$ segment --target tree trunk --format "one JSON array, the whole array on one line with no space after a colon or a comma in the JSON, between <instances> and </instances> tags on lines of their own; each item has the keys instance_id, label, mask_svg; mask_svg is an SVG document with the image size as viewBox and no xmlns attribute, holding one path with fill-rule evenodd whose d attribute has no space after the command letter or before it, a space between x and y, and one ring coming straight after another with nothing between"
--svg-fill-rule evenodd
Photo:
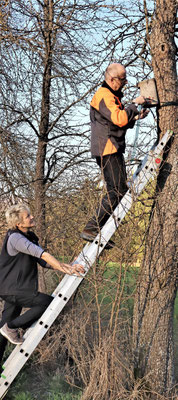
<instances>
[{"instance_id":1,"label":"tree trunk","mask_svg":"<svg viewBox=\"0 0 178 400\"><path fill-rule=\"evenodd\" d=\"M35 189L35 211L36 231L41 245L44 246L46 245L46 235L45 214L45 192L44 171L45 162L46 150L46 144L43 140L39 139L38 146L36 165Z\"/></svg>"},{"instance_id":2,"label":"tree trunk","mask_svg":"<svg viewBox=\"0 0 178 400\"><path fill-rule=\"evenodd\" d=\"M156 4L155 18L152 23L152 29L149 41L151 49L153 70L156 81L160 104L158 111L158 124L160 137L169 129L174 130L174 138L164 152L162 165L158 176L156 194L148 231L144 258L135 302L134 317L134 326L135 375L144 378L149 385L151 391L166 395L171 393L174 383L173 335L173 314L176 291L177 266L176 259L176 171L177 117L175 104L177 91L176 83L175 45L174 40L176 9L176 0L170 0L165 1L160 0ZM151 398L156 398L153 394Z\"/></svg>"},{"instance_id":3,"label":"tree trunk","mask_svg":"<svg viewBox=\"0 0 178 400\"><path fill-rule=\"evenodd\" d=\"M41 113L41 117L39 129L39 137L37 154L36 165L35 188L35 208L36 230L41 244L44 248L46 245L46 235L45 212L45 203L46 197L45 188L46 184L45 175L45 166L46 154L48 138L49 124L50 102L51 73L52 65L52 42L51 44L53 13L53 0L45 0L44 15L44 26L43 31L45 43L44 66L43 83L42 90ZM45 285L43 272L40 270L40 278L39 280L40 290L45 290Z\"/></svg>"}]
</instances>

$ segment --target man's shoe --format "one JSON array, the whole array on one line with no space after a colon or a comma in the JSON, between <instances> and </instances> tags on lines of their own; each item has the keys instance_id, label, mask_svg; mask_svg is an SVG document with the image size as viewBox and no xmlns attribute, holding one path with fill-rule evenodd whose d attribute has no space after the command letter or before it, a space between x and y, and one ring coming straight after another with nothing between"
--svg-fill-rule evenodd
<instances>
[{"instance_id":1,"label":"man's shoe","mask_svg":"<svg viewBox=\"0 0 178 400\"><path fill-rule=\"evenodd\" d=\"M115 242L111 240L109 240L105 246L106 251L107 249L110 250L111 249L115 246Z\"/></svg>"},{"instance_id":2,"label":"man's shoe","mask_svg":"<svg viewBox=\"0 0 178 400\"><path fill-rule=\"evenodd\" d=\"M94 230L93 231L91 230L84 229L82 233L80 234L81 238L82 238L87 241L92 242L93 242L93 241L97 235L98 233L98 232Z\"/></svg>"},{"instance_id":3,"label":"man's shoe","mask_svg":"<svg viewBox=\"0 0 178 400\"><path fill-rule=\"evenodd\" d=\"M84 229L84 231L79 235L85 240L90 242L94 242L93 241L97 235L98 233L97 231L93 230L94 231ZM105 249L109 249L108 250L114 247L115 245L115 243L111 240L109 240L105 246Z\"/></svg>"},{"instance_id":4,"label":"man's shoe","mask_svg":"<svg viewBox=\"0 0 178 400\"><path fill-rule=\"evenodd\" d=\"M23 338L20 338L18 334L18 330L16 329L10 329L7 324L6 322L0 330L0 333L7 339L12 343L15 344L22 344L23 342Z\"/></svg>"}]
</instances>

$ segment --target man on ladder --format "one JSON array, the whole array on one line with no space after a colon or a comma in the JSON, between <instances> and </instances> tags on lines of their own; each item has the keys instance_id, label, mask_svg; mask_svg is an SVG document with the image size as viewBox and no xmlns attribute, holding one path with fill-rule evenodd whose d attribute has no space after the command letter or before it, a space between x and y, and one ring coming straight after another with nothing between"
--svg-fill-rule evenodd
<instances>
[{"instance_id":1,"label":"man on ladder","mask_svg":"<svg viewBox=\"0 0 178 400\"><path fill-rule=\"evenodd\" d=\"M126 181L126 169L123 154L125 151L125 137L127 129L134 127L136 120L145 118L149 110L143 109L139 112L136 106L146 104L145 97L140 96L133 100L133 104L128 105L124 107L121 101L123 96L122 91L123 86L127 83L126 72L125 67L118 63L113 63L108 66L105 73L105 80L102 85L95 94L90 104L91 136L91 149L92 157L95 157L97 163L101 169L106 183L107 193L102 199L100 204L96 211L96 213L88 222L80 236L85 240L93 241L96 236L108 219L128 189ZM108 248L113 246L113 241L108 241Z\"/></svg>"}]
</instances>

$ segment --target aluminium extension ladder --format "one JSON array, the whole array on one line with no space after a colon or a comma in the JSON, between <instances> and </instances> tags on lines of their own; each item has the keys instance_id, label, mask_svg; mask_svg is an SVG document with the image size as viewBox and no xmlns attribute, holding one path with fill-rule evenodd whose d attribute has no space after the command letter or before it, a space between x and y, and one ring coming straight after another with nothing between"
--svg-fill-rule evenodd
<instances>
[{"instance_id":1,"label":"aluminium extension ladder","mask_svg":"<svg viewBox=\"0 0 178 400\"><path fill-rule=\"evenodd\" d=\"M162 151L174 132L170 131L167 131L157 145L154 145L137 169L132 178L132 182L128 190L100 232L96 237L92 243L87 243L79 255L75 263L82 264L85 268L85 274L80 277L74 275L70 276L66 274L61 281L55 290L52 295L54 298L39 320L32 325L26 332L24 336L24 341L22 345L17 345L3 365L3 372L0 378L0 400L4 397L10 385L30 356L52 324L58 316L87 273L90 268L104 248L107 243L116 230L136 199L141 193L143 189L149 180L154 178L157 172L161 162L161 157Z\"/></svg>"}]
</instances>

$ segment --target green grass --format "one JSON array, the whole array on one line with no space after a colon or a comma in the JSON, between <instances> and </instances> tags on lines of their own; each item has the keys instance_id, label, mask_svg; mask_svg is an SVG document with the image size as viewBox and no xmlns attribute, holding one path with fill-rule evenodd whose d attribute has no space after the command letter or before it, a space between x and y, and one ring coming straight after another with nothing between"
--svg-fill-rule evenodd
<instances>
[{"instance_id":1,"label":"green grass","mask_svg":"<svg viewBox=\"0 0 178 400\"><path fill-rule=\"evenodd\" d=\"M34 399L30 393L28 392L24 393L26 392L21 392L19 393L12 398L15 400L34 400Z\"/></svg>"},{"instance_id":2,"label":"green grass","mask_svg":"<svg viewBox=\"0 0 178 400\"><path fill-rule=\"evenodd\" d=\"M59 380L59 377L55 375L51 381L48 396L43 400L79 400L81 397L82 392L76 389L74 389L72 390L70 386L64 381L63 380Z\"/></svg>"},{"instance_id":3,"label":"green grass","mask_svg":"<svg viewBox=\"0 0 178 400\"><path fill-rule=\"evenodd\" d=\"M115 297L118 290L118 299L122 291L122 298L121 307L128 311L130 316L132 316L133 307L134 303L134 298L133 294L136 284L138 273L138 268L130 266L128 267L123 266L121 269L114 263L108 263L105 271L103 275L103 281L101 286L98 291L99 294L98 299L102 306L107 306L108 313L109 313L113 303L113 300ZM121 279L119 278L121 274ZM105 314L105 309L104 312Z\"/></svg>"},{"instance_id":4,"label":"green grass","mask_svg":"<svg viewBox=\"0 0 178 400\"><path fill-rule=\"evenodd\" d=\"M79 400L82 394L81 389L73 388L61 377L59 372L55 373L55 374L51 371L48 375L45 371L41 372L40 377L38 374L38 369L39 367L35 367L34 370L26 368L25 371L23 370L10 388L6 396L6 400L69 400Z\"/></svg>"}]
</instances>

